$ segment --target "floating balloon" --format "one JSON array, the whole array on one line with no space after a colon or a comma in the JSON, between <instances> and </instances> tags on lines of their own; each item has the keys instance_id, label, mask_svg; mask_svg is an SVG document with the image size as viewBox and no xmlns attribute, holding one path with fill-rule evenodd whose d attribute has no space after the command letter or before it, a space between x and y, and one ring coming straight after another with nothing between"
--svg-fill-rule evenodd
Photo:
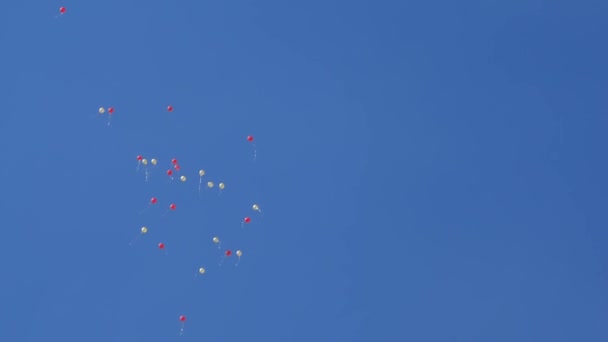
<instances>
[{"instance_id":1,"label":"floating balloon","mask_svg":"<svg viewBox=\"0 0 608 342\"><path fill-rule=\"evenodd\" d=\"M60 6L59 11L61 14L65 14L67 10L65 7L61 7Z\"/></svg>"},{"instance_id":2,"label":"floating balloon","mask_svg":"<svg viewBox=\"0 0 608 342\"><path fill-rule=\"evenodd\" d=\"M180 169L180 168L179 164L175 164L177 165L174 165L174 169L177 171L181 170Z\"/></svg>"},{"instance_id":3,"label":"floating balloon","mask_svg":"<svg viewBox=\"0 0 608 342\"><path fill-rule=\"evenodd\" d=\"M214 183L210 181L208 182L207 183L208 188L213 188L214 184Z\"/></svg>"},{"instance_id":4,"label":"floating balloon","mask_svg":"<svg viewBox=\"0 0 608 342\"><path fill-rule=\"evenodd\" d=\"M225 184L223 183L219 183L219 185L218 185L220 190L223 190L225 188Z\"/></svg>"},{"instance_id":5,"label":"floating balloon","mask_svg":"<svg viewBox=\"0 0 608 342\"><path fill-rule=\"evenodd\" d=\"M151 159L151 161L152 165L156 165L157 163L157 159L153 159L155 158Z\"/></svg>"},{"instance_id":6,"label":"floating balloon","mask_svg":"<svg viewBox=\"0 0 608 342\"><path fill-rule=\"evenodd\" d=\"M237 250L236 253L237 257L237 261L235 265L235 266L239 266L238 265L240 261L241 255L242 257L242 252L241 250Z\"/></svg>"},{"instance_id":7,"label":"floating balloon","mask_svg":"<svg viewBox=\"0 0 608 342\"><path fill-rule=\"evenodd\" d=\"M171 160L171 161L173 165L177 165L178 164L178 160L174 158Z\"/></svg>"},{"instance_id":8,"label":"floating balloon","mask_svg":"<svg viewBox=\"0 0 608 342\"><path fill-rule=\"evenodd\" d=\"M199 176L202 177L205 175L205 171L201 169L200 171L199 169Z\"/></svg>"},{"instance_id":9,"label":"floating balloon","mask_svg":"<svg viewBox=\"0 0 608 342\"><path fill-rule=\"evenodd\" d=\"M186 176L182 175L180 178L181 181L184 182L187 180Z\"/></svg>"},{"instance_id":10,"label":"floating balloon","mask_svg":"<svg viewBox=\"0 0 608 342\"><path fill-rule=\"evenodd\" d=\"M219 238L216 236L217 237L213 237L213 242L218 245L218 249L221 249L221 245L220 241L221 242Z\"/></svg>"},{"instance_id":11,"label":"floating balloon","mask_svg":"<svg viewBox=\"0 0 608 342\"><path fill-rule=\"evenodd\" d=\"M156 197L152 197L150 200L151 205L152 204L156 204L158 201Z\"/></svg>"},{"instance_id":12,"label":"floating balloon","mask_svg":"<svg viewBox=\"0 0 608 342\"><path fill-rule=\"evenodd\" d=\"M243 221L243 222L248 224L249 223L251 222L251 218L249 217L245 217Z\"/></svg>"},{"instance_id":13,"label":"floating balloon","mask_svg":"<svg viewBox=\"0 0 608 342\"><path fill-rule=\"evenodd\" d=\"M140 232L129 244L131 245L137 241L140 236L147 233L148 232L148 228L144 226L145 227L141 227Z\"/></svg>"},{"instance_id":14,"label":"floating balloon","mask_svg":"<svg viewBox=\"0 0 608 342\"><path fill-rule=\"evenodd\" d=\"M144 160L143 158L141 162L143 165L147 165L148 164L148 160L144 158Z\"/></svg>"},{"instance_id":15,"label":"floating balloon","mask_svg":"<svg viewBox=\"0 0 608 342\"><path fill-rule=\"evenodd\" d=\"M260 209L258 205L257 204L253 204L252 209L255 211L260 211Z\"/></svg>"},{"instance_id":16,"label":"floating balloon","mask_svg":"<svg viewBox=\"0 0 608 342\"><path fill-rule=\"evenodd\" d=\"M182 335L183 334L186 318L186 316L182 315L179 318L180 323L181 321L181 325L179 335Z\"/></svg>"},{"instance_id":17,"label":"floating balloon","mask_svg":"<svg viewBox=\"0 0 608 342\"><path fill-rule=\"evenodd\" d=\"M170 105L167 106L167 111L170 112L174 111L173 110L173 107Z\"/></svg>"},{"instance_id":18,"label":"floating balloon","mask_svg":"<svg viewBox=\"0 0 608 342\"><path fill-rule=\"evenodd\" d=\"M114 108L113 107L109 107L108 110L108 112L110 115L114 113Z\"/></svg>"},{"instance_id":19,"label":"floating balloon","mask_svg":"<svg viewBox=\"0 0 608 342\"><path fill-rule=\"evenodd\" d=\"M205 268L201 267L201 269L200 267L198 271L199 273L200 274L204 274L206 272Z\"/></svg>"},{"instance_id":20,"label":"floating balloon","mask_svg":"<svg viewBox=\"0 0 608 342\"><path fill-rule=\"evenodd\" d=\"M172 177L173 173L173 171L169 169L170 170L167 170L166 174L170 177Z\"/></svg>"},{"instance_id":21,"label":"floating balloon","mask_svg":"<svg viewBox=\"0 0 608 342\"><path fill-rule=\"evenodd\" d=\"M225 252L225 256L228 257L230 257L232 254L231 250L226 250Z\"/></svg>"},{"instance_id":22,"label":"floating balloon","mask_svg":"<svg viewBox=\"0 0 608 342\"><path fill-rule=\"evenodd\" d=\"M104 114L105 113L105 109L104 107L100 107L98 110L99 115L100 114Z\"/></svg>"},{"instance_id":23,"label":"floating balloon","mask_svg":"<svg viewBox=\"0 0 608 342\"><path fill-rule=\"evenodd\" d=\"M143 156L139 155L136 157L136 158L138 162L141 162L143 160Z\"/></svg>"},{"instance_id":24,"label":"floating balloon","mask_svg":"<svg viewBox=\"0 0 608 342\"><path fill-rule=\"evenodd\" d=\"M170 204L169 208L172 210L175 210L176 209L176 205L174 204Z\"/></svg>"},{"instance_id":25,"label":"floating balloon","mask_svg":"<svg viewBox=\"0 0 608 342\"><path fill-rule=\"evenodd\" d=\"M158 248L162 250L163 249L165 248L164 242L163 244L162 242L158 244Z\"/></svg>"},{"instance_id":26,"label":"floating balloon","mask_svg":"<svg viewBox=\"0 0 608 342\"><path fill-rule=\"evenodd\" d=\"M205 174L205 171L201 169L200 171L199 169L199 190L198 188L199 195L200 197L200 194L202 186L202 178Z\"/></svg>"},{"instance_id":27,"label":"floating balloon","mask_svg":"<svg viewBox=\"0 0 608 342\"><path fill-rule=\"evenodd\" d=\"M255 146L255 143L253 143L254 139L254 137L250 135L248 136L247 137L247 141L253 144L253 148L254 160L255 161L257 157L257 150Z\"/></svg>"}]
</instances>

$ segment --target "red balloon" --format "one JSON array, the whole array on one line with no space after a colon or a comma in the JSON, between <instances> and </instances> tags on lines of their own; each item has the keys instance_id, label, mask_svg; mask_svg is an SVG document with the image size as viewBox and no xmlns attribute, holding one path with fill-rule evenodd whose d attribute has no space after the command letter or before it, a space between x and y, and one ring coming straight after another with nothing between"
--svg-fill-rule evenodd
<instances>
[{"instance_id":1,"label":"red balloon","mask_svg":"<svg viewBox=\"0 0 608 342\"><path fill-rule=\"evenodd\" d=\"M231 250L227 250L226 249L225 254L227 257L231 256L232 253Z\"/></svg>"},{"instance_id":2,"label":"red balloon","mask_svg":"<svg viewBox=\"0 0 608 342\"><path fill-rule=\"evenodd\" d=\"M176 205L174 204L170 204L170 208L171 210L175 210L176 209Z\"/></svg>"},{"instance_id":3,"label":"red balloon","mask_svg":"<svg viewBox=\"0 0 608 342\"><path fill-rule=\"evenodd\" d=\"M180 170L180 166L177 164L173 166L175 167L174 168L178 171Z\"/></svg>"},{"instance_id":4,"label":"red balloon","mask_svg":"<svg viewBox=\"0 0 608 342\"><path fill-rule=\"evenodd\" d=\"M142 161L143 159L144 158L140 155L138 155L137 158L138 161Z\"/></svg>"},{"instance_id":5,"label":"red balloon","mask_svg":"<svg viewBox=\"0 0 608 342\"><path fill-rule=\"evenodd\" d=\"M172 176L173 172L172 170L167 170L167 174L168 176Z\"/></svg>"},{"instance_id":6,"label":"red balloon","mask_svg":"<svg viewBox=\"0 0 608 342\"><path fill-rule=\"evenodd\" d=\"M165 247L164 242L163 244L162 242L158 244L159 249L164 249Z\"/></svg>"},{"instance_id":7,"label":"red balloon","mask_svg":"<svg viewBox=\"0 0 608 342\"><path fill-rule=\"evenodd\" d=\"M111 106L109 109L108 107L108 112L109 114L113 114L114 110L113 106L112 108Z\"/></svg>"},{"instance_id":8,"label":"red balloon","mask_svg":"<svg viewBox=\"0 0 608 342\"><path fill-rule=\"evenodd\" d=\"M156 197L152 197L150 201L152 203L150 204L155 204L157 203L157 199Z\"/></svg>"},{"instance_id":9,"label":"red balloon","mask_svg":"<svg viewBox=\"0 0 608 342\"><path fill-rule=\"evenodd\" d=\"M247 141L252 142L253 142L254 138L254 137L250 135L247 137Z\"/></svg>"},{"instance_id":10,"label":"red balloon","mask_svg":"<svg viewBox=\"0 0 608 342\"><path fill-rule=\"evenodd\" d=\"M246 223L250 223L251 222L251 218L249 217L245 217L244 222Z\"/></svg>"},{"instance_id":11,"label":"red balloon","mask_svg":"<svg viewBox=\"0 0 608 342\"><path fill-rule=\"evenodd\" d=\"M178 164L178 160L174 158L174 159L171 160L171 161L173 165L177 165Z\"/></svg>"},{"instance_id":12,"label":"red balloon","mask_svg":"<svg viewBox=\"0 0 608 342\"><path fill-rule=\"evenodd\" d=\"M182 315L179 317L179 319L180 321L185 322L186 320L186 316Z\"/></svg>"},{"instance_id":13,"label":"red balloon","mask_svg":"<svg viewBox=\"0 0 608 342\"><path fill-rule=\"evenodd\" d=\"M60 11L61 14L64 14L66 12L66 8L64 7L60 7L59 11Z\"/></svg>"},{"instance_id":14,"label":"red balloon","mask_svg":"<svg viewBox=\"0 0 608 342\"><path fill-rule=\"evenodd\" d=\"M173 110L173 108L170 104L168 107L167 105L167 110L170 112L174 111Z\"/></svg>"}]
</instances>

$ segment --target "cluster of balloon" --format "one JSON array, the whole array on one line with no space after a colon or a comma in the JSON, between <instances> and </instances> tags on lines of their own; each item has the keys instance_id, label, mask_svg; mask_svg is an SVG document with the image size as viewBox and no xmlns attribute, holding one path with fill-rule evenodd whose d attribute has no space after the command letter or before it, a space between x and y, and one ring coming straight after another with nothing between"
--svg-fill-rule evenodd
<instances>
[{"instance_id":1,"label":"cluster of balloon","mask_svg":"<svg viewBox=\"0 0 608 342\"><path fill-rule=\"evenodd\" d=\"M186 183L188 179L186 175L190 170L187 169L183 170L180 163L177 158L172 158L168 164L168 168L165 172L169 179L167 184L178 184L172 182L176 179L180 179L181 183ZM148 159L141 155L136 155L136 174L143 170L145 183L149 183L154 168L158 165L159 161L155 158ZM221 254L218 266L222 266L225 261L229 259L234 255L236 256L235 266L239 266L243 254L243 250L239 249L234 252L230 249L223 249L222 242L218 236L213 236L211 240L217 247ZM161 192L161 197L154 196L149 198L147 206L139 212L140 215L161 203L161 207L167 205L167 209L162 216L166 215L171 212L177 212L177 204L170 198L166 199ZM217 185L214 181L206 179L207 174L204 169L198 169L199 180L198 185L198 192L199 198L205 189L210 190L214 189ZM148 226L142 226L137 234L130 243L131 246L142 237L147 234L149 230ZM198 265L196 270L195 277L202 276L207 276L208 271L204 265ZM162 241L157 243L157 248L168 256L166 242ZM226 185L223 181L217 183L218 193L218 197L226 189ZM181 324L179 335L183 335L186 317L182 314L179 318ZM244 216L241 222L242 229L247 224L252 222L251 216ZM111 106L106 110L103 106L99 110L99 115L108 112L109 115L115 111ZM261 214L261 210L259 204L253 204L251 208L256 212ZM174 112L173 105L168 105L167 112ZM246 140L253 144L253 136L247 136ZM254 145L254 161L257 154Z\"/></svg>"},{"instance_id":2,"label":"cluster of balloon","mask_svg":"<svg viewBox=\"0 0 608 342\"><path fill-rule=\"evenodd\" d=\"M198 193L199 199L205 190L212 191L217 188L218 197L225 191L227 186L223 181L219 181L216 186L215 181L203 179L208 175L204 169L198 169L199 180L198 185ZM136 155L136 174L143 170L144 176L144 180L147 184L159 163L158 159L154 158L148 159L141 155ZM177 179L182 183L187 183L188 178L181 166L177 158L172 158L165 172L171 184ZM152 207L158 208L158 204L163 203L161 207L167 206L163 216L177 211L177 204L170 199L165 202L165 197L161 195L162 202L160 202L159 197L154 196L149 199L147 205L139 213L140 215L150 211ZM220 252L220 257L219 266L223 265L224 261L232 257L233 253L231 249L226 249L222 251L223 247L222 242L218 236L213 236L211 240L217 247ZM115 107L99 107L97 111L100 117L107 116L107 125L111 127L112 118L115 113ZM150 230L149 226L141 226L138 233L128 244L133 245L140 240L145 240L144 235L147 235ZM245 139L252 147L253 161L255 162L257 158L257 149L252 135L248 135ZM234 252L236 256L235 266L239 266L243 253L243 249L239 249ZM208 270L202 265L198 265L196 276L208 275ZM183 335L186 319L186 315L180 315L179 320L181 324L179 335ZM168 256L166 243L162 241L156 244L158 249ZM249 216L244 216L241 222L242 228L251 223L253 219ZM56 18L65 15L67 11L66 7L61 6ZM176 110L172 104L166 106L166 112L172 113ZM253 210L261 215L261 212L259 204L252 204Z\"/></svg>"}]
</instances>

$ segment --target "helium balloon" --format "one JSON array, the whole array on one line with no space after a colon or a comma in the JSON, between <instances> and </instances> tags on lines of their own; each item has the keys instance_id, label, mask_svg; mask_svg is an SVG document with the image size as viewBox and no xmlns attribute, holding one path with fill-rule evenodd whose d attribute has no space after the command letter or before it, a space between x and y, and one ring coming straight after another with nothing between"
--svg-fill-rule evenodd
<instances>
[{"instance_id":1,"label":"helium balloon","mask_svg":"<svg viewBox=\"0 0 608 342\"><path fill-rule=\"evenodd\" d=\"M158 248L160 249L164 249L165 247L164 242L163 244L162 242L158 244Z\"/></svg>"},{"instance_id":2,"label":"helium balloon","mask_svg":"<svg viewBox=\"0 0 608 342\"><path fill-rule=\"evenodd\" d=\"M150 201L151 204L156 204L158 200L157 199L156 197L152 197Z\"/></svg>"},{"instance_id":3,"label":"helium balloon","mask_svg":"<svg viewBox=\"0 0 608 342\"><path fill-rule=\"evenodd\" d=\"M61 14L65 14L66 13L66 9L65 7L61 7L60 6L59 11Z\"/></svg>"},{"instance_id":4,"label":"helium balloon","mask_svg":"<svg viewBox=\"0 0 608 342\"><path fill-rule=\"evenodd\" d=\"M216 236L217 237L213 237L213 242L218 245L218 249L221 249L220 239Z\"/></svg>"},{"instance_id":5,"label":"helium balloon","mask_svg":"<svg viewBox=\"0 0 608 342\"><path fill-rule=\"evenodd\" d=\"M207 181L207 185L209 188L213 188L214 184L213 182L209 181L208 183Z\"/></svg>"},{"instance_id":6,"label":"helium balloon","mask_svg":"<svg viewBox=\"0 0 608 342\"><path fill-rule=\"evenodd\" d=\"M103 114L105 113L105 109L104 107L100 107L98 110L99 114Z\"/></svg>"},{"instance_id":7,"label":"helium balloon","mask_svg":"<svg viewBox=\"0 0 608 342\"><path fill-rule=\"evenodd\" d=\"M175 210L176 209L176 205L174 204L170 204L169 208L172 210Z\"/></svg>"},{"instance_id":8,"label":"helium balloon","mask_svg":"<svg viewBox=\"0 0 608 342\"><path fill-rule=\"evenodd\" d=\"M169 169L166 173L167 173L167 175L171 177L173 173L173 171Z\"/></svg>"},{"instance_id":9,"label":"helium balloon","mask_svg":"<svg viewBox=\"0 0 608 342\"><path fill-rule=\"evenodd\" d=\"M260 210L258 205L257 204L253 204L252 208L253 208L254 211L258 211Z\"/></svg>"},{"instance_id":10,"label":"helium balloon","mask_svg":"<svg viewBox=\"0 0 608 342\"><path fill-rule=\"evenodd\" d=\"M182 175L180 178L181 181L184 182L185 182L187 178L185 177L187 176Z\"/></svg>"},{"instance_id":11,"label":"helium balloon","mask_svg":"<svg viewBox=\"0 0 608 342\"><path fill-rule=\"evenodd\" d=\"M167 106L167 111L172 112L173 111L173 107L170 105Z\"/></svg>"},{"instance_id":12,"label":"helium balloon","mask_svg":"<svg viewBox=\"0 0 608 342\"><path fill-rule=\"evenodd\" d=\"M206 272L205 269L206 268L201 267L200 269L199 267L199 272L200 274L204 274Z\"/></svg>"},{"instance_id":13,"label":"helium balloon","mask_svg":"<svg viewBox=\"0 0 608 342\"><path fill-rule=\"evenodd\" d=\"M181 170L180 169L180 167L177 163L175 166L174 164L174 169L177 171Z\"/></svg>"},{"instance_id":14,"label":"helium balloon","mask_svg":"<svg viewBox=\"0 0 608 342\"><path fill-rule=\"evenodd\" d=\"M201 177L205 175L205 171L201 169L200 171L199 169L199 176Z\"/></svg>"},{"instance_id":15,"label":"helium balloon","mask_svg":"<svg viewBox=\"0 0 608 342\"><path fill-rule=\"evenodd\" d=\"M143 160L143 156L139 155L136 157L139 162L141 162Z\"/></svg>"},{"instance_id":16,"label":"helium balloon","mask_svg":"<svg viewBox=\"0 0 608 342\"><path fill-rule=\"evenodd\" d=\"M157 164L157 160L153 158L152 160L151 158L151 161L152 165L156 165Z\"/></svg>"},{"instance_id":17,"label":"helium balloon","mask_svg":"<svg viewBox=\"0 0 608 342\"><path fill-rule=\"evenodd\" d=\"M256 160L257 156L257 150L254 143L253 143L254 139L254 137L250 135L248 136L247 137L247 141L253 144L253 148L254 157L254 161Z\"/></svg>"},{"instance_id":18,"label":"helium balloon","mask_svg":"<svg viewBox=\"0 0 608 342\"><path fill-rule=\"evenodd\" d=\"M248 136L247 137L247 141L252 142L254 141L254 137L250 135Z\"/></svg>"},{"instance_id":19,"label":"helium balloon","mask_svg":"<svg viewBox=\"0 0 608 342\"><path fill-rule=\"evenodd\" d=\"M186 316L183 316L183 315L179 317L179 320L183 322L186 321Z\"/></svg>"},{"instance_id":20,"label":"helium balloon","mask_svg":"<svg viewBox=\"0 0 608 342\"><path fill-rule=\"evenodd\" d=\"M232 254L231 250L226 250L225 252L225 256L228 257L230 257Z\"/></svg>"},{"instance_id":21,"label":"helium balloon","mask_svg":"<svg viewBox=\"0 0 608 342\"><path fill-rule=\"evenodd\" d=\"M251 218L249 217L245 217L244 219L244 223L250 223L251 222Z\"/></svg>"},{"instance_id":22,"label":"helium balloon","mask_svg":"<svg viewBox=\"0 0 608 342\"><path fill-rule=\"evenodd\" d=\"M142 159L142 161L141 161L143 165L147 165L148 163L147 159Z\"/></svg>"},{"instance_id":23,"label":"helium balloon","mask_svg":"<svg viewBox=\"0 0 608 342\"><path fill-rule=\"evenodd\" d=\"M146 228L145 226L141 228L141 233L143 234L147 233L148 230L147 227Z\"/></svg>"},{"instance_id":24,"label":"helium balloon","mask_svg":"<svg viewBox=\"0 0 608 342\"><path fill-rule=\"evenodd\" d=\"M219 183L219 189L222 190L225 188L225 184L223 183Z\"/></svg>"},{"instance_id":25,"label":"helium balloon","mask_svg":"<svg viewBox=\"0 0 608 342\"><path fill-rule=\"evenodd\" d=\"M108 112L110 115L114 113L114 108L113 107L109 107L108 110Z\"/></svg>"},{"instance_id":26,"label":"helium balloon","mask_svg":"<svg viewBox=\"0 0 608 342\"><path fill-rule=\"evenodd\" d=\"M178 164L178 160L174 158L171 160L171 161L173 165L177 165Z\"/></svg>"},{"instance_id":27,"label":"helium balloon","mask_svg":"<svg viewBox=\"0 0 608 342\"><path fill-rule=\"evenodd\" d=\"M235 266L239 266L238 265L240 261L241 255L242 257L242 252L241 250L237 250L236 253L237 257L237 261L235 265Z\"/></svg>"}]
</instances>

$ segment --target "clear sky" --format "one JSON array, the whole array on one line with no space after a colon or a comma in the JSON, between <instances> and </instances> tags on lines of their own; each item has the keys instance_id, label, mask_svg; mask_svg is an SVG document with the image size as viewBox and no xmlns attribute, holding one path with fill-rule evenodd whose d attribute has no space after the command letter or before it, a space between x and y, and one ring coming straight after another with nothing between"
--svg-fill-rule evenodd
<instances>
[{"instance_id":1,"label":"clear sky","mask_svg":"<svg viewBox=\"0 0 608 342\"><path fill-rule=\"evenodd\" d=\"M263 1L70 1L14 1L4 4L0 28L0 148L2 152L0 195L2 281L0 287L0 341L193 341L336 342L413 341L548 342L608 340L607 204L608 48L607 1ZM226 182L226 191L205 190L198 194L198 169L206 169L206 180ZM238 268L234 256L219 264L222 251L210 241L217 234L224 248L244 251ZM160 160L147 182L135 159L139 155ZM170 181L165 174L172 158L178 158L187 182ZM96 113L99 106L116 108L111 122ZM142 225L150 230L130 246ZM255 136L256 161L246 135ZM189 318L180 337L180 314ZM143 211L152 195L160 203ZM240 221L249 214L253 222L243 228ZM254 202L261 206L263 217L250 208ZM208 270L204 276L195 276L200 265ZM166 244L166 254L156 247L160 241ZM66 15L58 16L59 6L67 7ZM178 208L166 214L170 202Z\"/></svg>"}]
</instances>

